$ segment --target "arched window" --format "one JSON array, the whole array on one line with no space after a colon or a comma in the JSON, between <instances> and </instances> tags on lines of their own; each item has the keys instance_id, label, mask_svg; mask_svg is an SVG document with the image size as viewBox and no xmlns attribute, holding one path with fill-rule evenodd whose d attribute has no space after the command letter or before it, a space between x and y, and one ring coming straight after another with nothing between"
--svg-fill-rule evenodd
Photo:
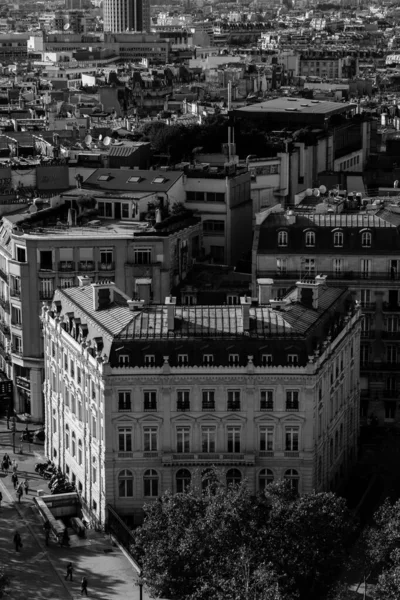
<instances>
[{"instance_id":1,"label":"arched window","mask_svg":"<svg viewBox=\"0 0 400 600\"><path fill-rule=\"evenodd\" d=\"M266 488L267 484L268 485L274 481L274 475L271 469L262 469L259 474L258 480L259 486L259 490L262 491Z\"/></svg>"},{"instance_id":2,"label":"arched window","mask_svg":"<svg viewBox=\"0 0 400 600\"><path fill-rule=\"evenodd\" d=\"M282 247L286 247L288 244L288 232L286 231L279 231L278 234L278 246Z\"/></svg>"},{"instance_id":3,"label":"arched window","mask_svg":"<svg viewBox=\"0 0 400 600\"><path fill-rule=\"evenodd\" d=\"M70 425L66 424L65 433L65 445L66 449L69 449L70 441L70 433L69 426Z\"/></svg>"},{"instance_id":4,"label":"arched window","mask_svg":"<svg viewBox=\"0 0 400 600\"><path fill-rule=\"evenodd\" d=\"M334 231L333 242L334 247L343 247L343 232L337 231L335 233Z\"/></svg>"},{"instance_id":5,"label":"arched window","mask_svg":"<svg viewBox=\"0 0 400 600\"><path fill-rule=\"evenodd\" d=\"M81 465L82 465L83 459L82 445L82 441L80 438L78 441L78 464Z\"/></svg>"},{"instance_id":6,"label":"arched window","mask_svg":"<svg viewBox=\"0 0 400 600\"><path fill-rule=\"evenodd\" d=\"M144 496L149 497L157 497L159 494L159 477L157 472L153 469L148 469L144 474Z\"/></svg>"},{"instance_id":7,"label":"arched window","mask_svg":"<svg viewBox=\"0 0 400 600\"><path fill-rule=\"evenodd\" d=\"M94 456L92 459L92 480L93 484L96 484L97 482L97 466L96 459Z\"/></svg>"},{"instance_id":8,"label":"arched window","mask_svg":"<svg viewBox=\"0 0 400 600\"><path fill-rule=\"evenodd\" d=\"M181 493L185 492L190 485L191 481L191 474L189 470L185 469L180 469L176 474L176 489L177 493Z\"/></svg>"},{"instance_id":9,"label":"arched window","mask_svg":"<svg viewBox=\"0 0 400 600\"><path fill-rule=\"evenodd\" d=\"M123 470L119 473L118 480L119 497L133 497L133 482L134 480L132 472L129 470Z\"/></svg>"},{"instance_id":10,"label":"arched window","mask_svg":"<svg viewBox=\"0 0 400 600\"><path fill-rule=\"evenodd\" d=\"M233 468L234 469L229 469L226 474L226 478L227 486L240 484L242 477L240 470Z\"/></svg>"},{"instance_id":11,"label":"arched window","mask_svg":"<svg viewBox=\"0 0 400 600\"><path fill-rule=\"evenodd\" d=\"M314 247L315 245L315 232L311 231L307 231L305 234L305 243L306 247Z\"/></svg>"},{"instance_id":12,"label":"arched window","mask_svg":"<svg viewBox=\"0 0 400 600\"><path fill-rule=\"evenodd\" d=\"M72 432L72 456L75 457L76 455L76 436L75 432Z\"/></svg>"},{"instance_id":13,"label":"arched window","mask_svg":"<svg viewBox=\"0 0 400 600\"><path fill-rule=\"evenodd\" d=\"M288 481L289 481L292 489L298 493L299 485L299 475L296 469L289 469L285 472L284 479Z\"/></svg>"},{"instance_id":14,"label":"arched window","mask_svg":"<svg viewBox=\"0 0 400 600\"><path fill-rule=\"evenodd\" d=\"M362 232L361 243L362 247L365 248L370 248L372 244L372 237L371 232L367 231L363 231L365 232Z\"/></svg>"}]
</instances>

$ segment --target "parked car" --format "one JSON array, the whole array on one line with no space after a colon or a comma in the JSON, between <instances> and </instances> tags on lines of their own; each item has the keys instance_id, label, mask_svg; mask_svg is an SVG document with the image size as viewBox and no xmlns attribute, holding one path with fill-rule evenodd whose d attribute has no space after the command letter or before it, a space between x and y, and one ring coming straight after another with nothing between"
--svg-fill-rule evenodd
<instances>
[{"instance_id":1,"label":"parked car","mask_svg":"<svg viewBox=\"0 0 400 600\"><path fill-rule=\"evenodd\" d=\"M34 440L44 442L45 438L45 432L43 428L39 429L34 431Z\"/></svg>"}]
</instances>

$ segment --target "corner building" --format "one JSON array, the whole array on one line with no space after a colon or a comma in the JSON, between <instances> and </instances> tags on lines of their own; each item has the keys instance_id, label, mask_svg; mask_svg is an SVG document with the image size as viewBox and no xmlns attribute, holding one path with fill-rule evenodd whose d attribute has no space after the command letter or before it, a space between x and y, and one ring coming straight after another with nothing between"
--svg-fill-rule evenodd
<instances>
[{"instance_id":1,"label":"corner building","mask_svg":"<svg viewBox=\"0 0 400 600\"><path fill-rule=\"evenodd\" d=\"M356 457L359 422L359 365L360 311L345 288L327 287L323 275L311 280L298 282L282 301L259 304L244 296L239 306L177 306L172 296L162 305L148 306L128 298L111 283L88 284L56 291L52 304L42 308L45 355L46 452L76 485L89 516L102 523L107 519L107 506L112 506L130 525L142 522L144 502L155 500L166 490L183 491L192 478L214 465L222 470L228 483L246 478L254 494L272 481L287 477L300 493L337 488L346 477ZM269 282L264 282L263 293L267 295Z\"/></svg>"}]
</instances>

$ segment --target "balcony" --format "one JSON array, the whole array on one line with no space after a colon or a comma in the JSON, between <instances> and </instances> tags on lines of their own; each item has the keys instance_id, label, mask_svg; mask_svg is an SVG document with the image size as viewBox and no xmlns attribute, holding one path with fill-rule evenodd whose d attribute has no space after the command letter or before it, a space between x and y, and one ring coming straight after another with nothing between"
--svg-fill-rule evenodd
<instances>
[{"instance_id":1,"label":"balcony","mask_svg":"<svg viewBox=\"0 0 400 600\"><path fill-rule=\"evenodd\" d=\"M54 294L54 290L42 290L39 292L39 296L41 300L50 300L52 299Z\"/></svg>"},{"instance_id":2,"label":"balcony","mask_svg":"<svg viewBox=\"0 0 400 600\"><path fill-rule=\"evenodd\" d=\"M360 362L360 369L363 371L396 371L400 369L400 362L389 361L383 361L379 362Z\"/></svg>"},{"instance_id":3,"label":"balcony","mask_svg":"<svg viewBox=\"0 0 400 600\"><path fill-rule=\"evenodd\" d=\"M1 330L3 334L7 336L10 336L10 328L4 321L0 321L0 332Z\"/></svg>"},{"instance_id":4,"label":"balcony","mask_svg":"<svg viewBox=\"0 0 400 600\"><path fill-rule=\"evenodd\" d=\"M195 456L194 454L190 453L180 453L176 454L173 454L172 456L173 460L194 460Z\"/></svg>"},{"instance_id":5,"label":"balcony","mask_svg":"<svg viewBox=\"0 0 400 600\"><path fill-rule=\"evenodd\" d=\"M9 353L2 342L0 342L0 354L6 361L7 362L11 362L11 357Z\"/></svg>"},{"instance_id":6,"label":"balcony","mask_svg":"<svg viewBox=\"0 0 400 600\"><path fill-rule=\"evenodd\" d=\"M4 270L0 268L0 278L3 279L7 284L8 282L8 275Z\"/></svg>"},{"instance_id":7,"label":"balcony","mask_svg":"<svg viewBox=\"0 0 400 600\"><path fill-rule=\"evenodd\" d=\"M259 457L262 458L270 458L274 456L274 451L260 451L259 453Z\"/></svg>"},{"instance_id":8,"label":"balcony","mask_svg":"<svg viewBox=\"0 0 400 600\"><path fill-rule=\"evenodd\" d=\"M143 453L143 458L158 458L159 454L159 452L157 451L146 451L144 452Z\"/></svg>"},{"instance_id":9,"label":"balcony","mask_svg":"<svg viewBox=\"0 0 400 600\"><path fill-rule=\"evenodd\" d=\"M382 339L385 339L396 340L400 339L400 331L395 331L397 332L391 331L382 331L381 333Z\"/></svg>"},{"instance_id":10,"label":"balcony","mask_svg":"<svg viewBox=\"0 0 400 600\"><path fill-rule=\"evenodd\" d=\"M336 271L331 271L323 270L322 272L316 264L316 268L312 272L301 269L294 270L291 271L283 269L279 270L266 270L260 269L257 274L258 277L262 277L276 279L294 280L306 277L315 277L316 274L320 272L328 277L328 279L333 279L339 281L350 281L348 280L359 281L360 279L369 280L374 280L391 282L395 288L397 284L400 288L400 274L393 275L393 273L386 271L354 271L350 270ZM287 250L287 254L289 255L289 250Z\"/></svg>"},{"instance_id":11,"label":"balcony","mask_svg":"<svg viewBox=\"0 0 400 600\"><path fill-rule=\"evenodd\" d=\"M60 261L58 264L58 268L60 272L71 272L75 271L75 262L73 261Z\"/></svg>"},{"instance_id":12,"label":"balcony","mask_svg":"<svg viewBox=\"0 0 400 600\"><path fill-rule=\"evenodd\" d=\"M399 303L395 303L383 302L382 308L384 312L399 312L400 310L400 305Z\"/></svg>"},{"instance_id":13,"label":"balcony","mask_svg":"<svg viewBox=\"0 0 400 600\"><path fill-rule=\"evenodd\" d=\"M39 270L42 271L53 271L53 264L51 263L42 263L40 264L39 265Z\"/></svg>"},{"instance_id":14,"label":"balcony","mask_svg":"<svg viewBox=\"0 0 400 600\"><path fill-rule=\"evenodd\" d=\"M6 300L6 298L2 296L0 296L0 306L2 306L5 311L10 312L10 305L8 300Z\"/></svg>"},{"instance_id":15,"label":"balcony","mask_svg":"<svg viewBox=\"0 0 400 600\"><path fill-rule=\"evenodd\" d=\"M396 390L388 389L383 391L383 398L390 399L399 399L400 397L400 390Z\"/></svg>"},{"instance_id":16,"label":"balcony","mask_svg":"<svg viewBox=\"0 0 400 600\"><path fill-rule=\"evenodd\" d=\"M19 288L10 288L10 292L9 292L11 297L20 298L21 296L21 289Z\"/></svg>"},{"instance_id":17,"label":"balcony","mask_svg":"<svg viewBox=\"0 0 400 600\"><path fill-rule=\"evenodd\" d=\"M114 271L115 269L115 262L111 262L107 263L103 262L98 262L98 270L101 271Z\"/></svg>"},{"instance_id":18,"label":"balcony","mask_svg":"<svg viewBox=\"0 0 400 600\"><path fill-rule=\"evenodd\" d=\"M78 264L78 270L81 271L86 272L90 272L95 270L95 261L79 261Z\"/></svg>"},{"instance_id":19,"label":"balcony","mask_svg":"<svg viewBox=\"0 0 400 600\"><path fill-rule=\"evenodd\" d=\"M296 458L300 456L300 455L299 451L285 451L284 454L285 457L290 458Z\"/></svg>"},{"instance_id":20,"label":"balcony","mask_svg":"<svg viewBox=\"0 0 400 600\"><path fill-rule=\"evenodd\" d=\"M132 459L133 457L133 452L118 452L118 458L121 459Z\"/></svg>"}]
</instances>

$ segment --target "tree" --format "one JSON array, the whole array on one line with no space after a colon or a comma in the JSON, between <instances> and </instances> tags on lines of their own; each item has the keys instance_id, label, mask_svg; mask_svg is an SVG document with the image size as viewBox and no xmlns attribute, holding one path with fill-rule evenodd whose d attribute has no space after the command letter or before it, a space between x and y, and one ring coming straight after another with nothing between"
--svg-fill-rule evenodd
<instances>
[{"instance_id":1,"label":"tree","mask_svg":"<svg viewBox=\"0 0 400 600\"><path fill-rule=\"evenodd\" d=\"M218 600L286 600L321 598L320 592L343 562L345 543L351 524L343 500L331 494L310 494L299 499L287 482L269 485L265 495L252 496L245 482L225 487L223 474L213 470L204 474L202 486L191 485L184 493L176 494L166 493L156 503L145 506L145 521L135 534L136 543L133 550L141 563L150 592L154 595L189 600L207 600L212 597Z\"/></svg>"}]
</instances>

